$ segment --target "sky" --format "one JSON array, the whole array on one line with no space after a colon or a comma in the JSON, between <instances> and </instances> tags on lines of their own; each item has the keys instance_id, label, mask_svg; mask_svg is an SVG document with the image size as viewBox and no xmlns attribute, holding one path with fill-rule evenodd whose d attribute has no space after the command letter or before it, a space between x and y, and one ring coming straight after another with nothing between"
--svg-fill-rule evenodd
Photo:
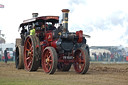
<instances>
[{"instance_id":1,"label":"sky","mask_svg":"<svg viewBox=\"0 0 128 85\"><path fill-rule=\"evenodd\" d=\"M128 46L128 4L127 6L128 0L0 0L0 4L4 4L4 8L0 8L0 29L5 35L6 43L15 43L15 39L20 37L20 32L19 34L18 29L19 25L23 22L23 20L32 18L32 13L37 12L39 13L39 16L51 15L55 15L60 16L60 21L62 17L62 13L61 10L64 9L68 9L70 10L69 17L69 31L75 32L76 31L83 30L84 34L90 35L91 37L92 38L87 38L87 44L90 46L120 46L118 45Z\"/></svg>"}]
</instances>

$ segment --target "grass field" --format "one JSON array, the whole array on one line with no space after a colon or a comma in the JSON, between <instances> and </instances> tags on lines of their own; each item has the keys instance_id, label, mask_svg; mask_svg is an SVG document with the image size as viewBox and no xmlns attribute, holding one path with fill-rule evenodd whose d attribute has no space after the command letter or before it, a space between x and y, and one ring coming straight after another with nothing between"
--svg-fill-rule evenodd
<instances>
[{"instance_id":1,"label":"grass field","mask_svg":"<svg viewBox=\"0 0 128 85\"><path fill-rule=\"evenodd\" d=\"M17 70L15 67L14 62L10 62L7 64L3 63L5 62L0 62L0 85L128 85L128 64L105 64L95 63L91 63L90 68L87 74L83 75L77 74L72 67L69 72L62 72L56 71L55 74L51 75L44 73L42 69L38 69L38 71L34 72L28 72L22 69L23 70Z\"/></svg>"}]
</instances>

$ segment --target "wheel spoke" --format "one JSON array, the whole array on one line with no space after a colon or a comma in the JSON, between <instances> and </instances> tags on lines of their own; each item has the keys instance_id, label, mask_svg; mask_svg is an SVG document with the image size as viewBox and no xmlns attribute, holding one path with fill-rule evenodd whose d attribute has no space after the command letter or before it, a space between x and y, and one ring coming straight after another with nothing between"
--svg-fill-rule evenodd
<instances>
[{"instance_id":1,"label":"wheel spoke","mask_svg":"<svg viewBox=\"0 0 128 85\"><path fill-rule=\"evenodd\" d=\"M78 67L77 67L79 71L80 67L80 64L78 62Z\"/></svg>"},{"instance_id":2,"label":"wheel spoke","mask_svg":"<svg viewBox=\"0 0 128 85\"><path fill-rule=\"evenodd\" d=\"M48 64L49 63L45 63L46 69L48 65Z\"/></svg>"},{"instance_id":3,"label":"wheel spoke","mask_svg":"<svg viewBox=\"0 0 128 85\"><path fill-rule=\"evenodd\" d=\"M31 58L33 58L33 54L31 54Z\"/></svg>"},{"instance_id":4,"label":"wheel spoke","mask_svg":"<svg viewBox=\"0 0 128 85\"><path fill-rule=\"evenodd\" d=\"M49 69L53 68L52 67L52 64L49 64Z\"/></svg>"},{"instance_id":5,"label":"wheel spoke","mask_svg":"<svg viewBox=\"0 0 128 85\"><path fill-rule=\"evenodd\" d=\"M50 63L54 61L53 60L49 60Z\"/></svg>"},{"instance_id":6,"label":"wheel spoke","mask_svg":"<svg viewBox=\"0 0 128 85\"><path fill-rule=\"evenodd\" d=\"M85 60L81 60L81 63L85 63Z\"/></svg>"},{"instance_id":7,"label":"wheel spoke","mask_svg":"<svg viewBox=\"0 0 128 85\"><path fill-rule=\"evenodd\" d=\"M50 52L48 50L47 54L47 58L51 57L50 56Z\"/></svg>"},{"instance_id":8,"label":"wheel spoke","mask_svg":"<svg viewBox=\"0 0 128 85\"><path fill-rule=\"evenodd\" d=\"M49 58L48 54L46 57L47 58Z\"/></svg>"},{"instance_id":9,"label":"wheel spoke","mask_svg":"<svg viewBox=\"0 0 128 85\"><path fill-rule=\"evenodd\" d=\"M28 51L30 50L26 48L26 51Z\"/></svg>"},{"instance_id":10,"label":"wheel spoke","mask_svg":"<svg viewBox=\"0 0 128 85\"><path fill-rule=\"evenodd\" d=\"M49 51L47 49L45 54L48 55Z\"/></svg>"},{"instance_id":11,"label":"wheel spoke","mask_svg":"<svg viewBox=\"0 0 128 85\"><path fill-rule=\"evenodd\" d=\"M31 57L27 57L26 60L29 60L30 58Z\"/></svg>"},{"instance_id":12,"label":"wheel spoke","mask_svg":"<svg viewBox=\"0 0 128 85\"><path fill-rule=\"evenodd\" d=\"M83 68L84 64L80 64L81 70Z\"/></svg>"},{"instance_id":13,"label":"wheel spoke","mask_svg":"<svg viewBox=\"0 0 128 85\"><path fill-rule=\"evenodd\" d=\"M48 71L49 70L48 66L50 65L47 63L46 63L45 67Z\"/></svg>"},{"instance_id":14,"label":"wheel spoke","mask_svg":"<svg viewBox=\"0 0 128 85\"><path fill-rule=\"evenodd\" d=\"M79 53L79 57L81 60L82 56L81 53Z\"/></svg>"},{"instance_id":15,"label":"wheel spoke","mask_svg":"<svg viewBox=\"0 0 128 85\"><path fill-rule=\"evenodd\" d=\"M77 63L76 62L76 67L79 71L79 65L81 64Z\"/></svg>"},{"instance_id":16,"label":"wheel spoke","mask_svg":"<svg viewBox=\"0 0 128 85\"><path fill-rule=\"evenodd\" d=\"M28 38L27 42L29 45L30 48L32 46Z\"/></svg>"},{"instance_id":17,"label":"wheel spoke","mask_svg":"<svg viewBox=\"0 0 128 85\"><path fill-rule=\"evenodd\" d=\"M31 45L30 50L31 51L33 51L33 47Z\"/></svg>"},{"instance_id":18,"label":"wheel spoke","mask_svg":"<svg viewBox=\"0 0 128 85\"><path fill-rule=\"evenodd\" d=\"M48 54L48 50L46 50L44 57L47 58Z\"/></svg>"},{"instance_id":19,"label":"wheel spoke","mask_svg":"<svg viewBox=\"0 0 128 85\"><path fill-rule=\"evenodd\" d=\"M32 63L32 61L30 61L28 65L29 69Z\"/></svg>"},{"instance_id":20,"label":"wheel spoke","mask_svg":"<svg viewBox=\"0 0 128 85\"><path fill-rule=\"evenodd\" d=\"M49 54L49 58L51 58L52 54L50 52Z\"/></svg>"}]
</instances>

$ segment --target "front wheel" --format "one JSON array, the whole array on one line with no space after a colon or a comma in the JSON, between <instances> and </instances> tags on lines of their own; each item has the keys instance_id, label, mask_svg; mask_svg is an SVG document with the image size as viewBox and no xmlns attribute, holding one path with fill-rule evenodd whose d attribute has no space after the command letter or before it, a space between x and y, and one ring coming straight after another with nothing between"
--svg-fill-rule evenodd
<instances>
[{"instance_id":1,"label":"front wheel","mask_svg":"<svg viewBox=\"0 0 128 85\"><path fill-rule=\"evenodd\" d=\"M86 49L80 48L76 50L74 54L74 58L75 56L74 61L75 61L74 64L74 68L77 73L84 74L88 71L90 62L89 57L88 51Z\"/></svg>"},{"instance_id":2,"label":"front wheel","mask_svg":"<svg viewBox=\"0 0 128 85\"><path fill-rule=\"evenodd\" d=\"M46 47L43 52L42 59L42 67L45 72L50 74L54 74L55 70L56 71L58 60L56 50L52 47Z\"/></svg>"}]
</instances>

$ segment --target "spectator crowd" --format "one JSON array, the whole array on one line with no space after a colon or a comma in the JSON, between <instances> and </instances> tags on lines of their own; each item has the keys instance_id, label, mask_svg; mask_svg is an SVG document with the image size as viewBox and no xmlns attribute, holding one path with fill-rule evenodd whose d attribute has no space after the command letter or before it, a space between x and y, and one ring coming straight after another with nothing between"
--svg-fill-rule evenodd
<instances>
[{"instance_id":1,"label":"spectator crowd","mask_svg":"<svg viewBox=\"0 0 128 85\"><path fill-rule=\"evenodd\" d=\"M102 61L115 62L123 62L127 61L128 63L128 52L111 52L113 53L107 52L102 52L104 53L99 52L98 55L95 51L94 53L91 54L94 56L94 61Z\"/></svg>"}]
</instances>

